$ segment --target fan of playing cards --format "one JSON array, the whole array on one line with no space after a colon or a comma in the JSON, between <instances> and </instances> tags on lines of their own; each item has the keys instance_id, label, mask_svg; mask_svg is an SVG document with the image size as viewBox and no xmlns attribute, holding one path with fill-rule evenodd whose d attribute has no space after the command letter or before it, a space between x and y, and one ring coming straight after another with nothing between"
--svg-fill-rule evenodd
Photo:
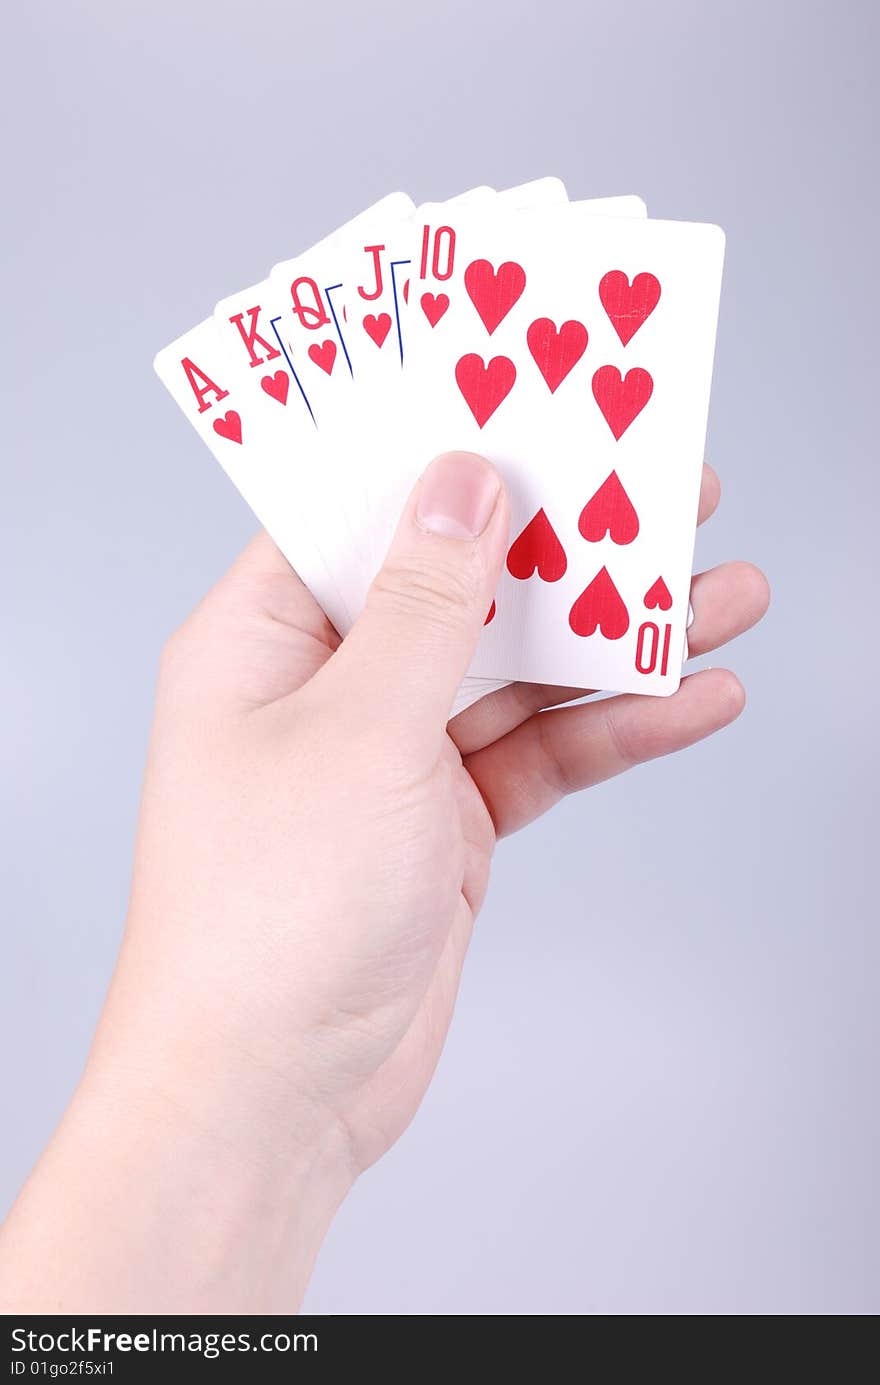
<instances>
[{"instance_id":1,"label":"fan of playing cards","mask_svg":"<svg viewBox=\"0 0 880 1385\"><path fill-rule=\"evenodd\" d=\"M207 319L157 354L155 367L163 382L341 634L346 634L380 565L408 491L433 456L452 449L479 452L492 460L505 480L511 504L511 541L494 601L455 711L514 678L602 690L668 695L678 688L686 646L690 580L724 249L724 234L713 225L651 220L640 197L624 196L570 202L560 180L549 178L498 193L486 186L418 209L404 193L391 194L312 248L278 264L265 280L223 299Z\"/></svg>"}]
</instances>

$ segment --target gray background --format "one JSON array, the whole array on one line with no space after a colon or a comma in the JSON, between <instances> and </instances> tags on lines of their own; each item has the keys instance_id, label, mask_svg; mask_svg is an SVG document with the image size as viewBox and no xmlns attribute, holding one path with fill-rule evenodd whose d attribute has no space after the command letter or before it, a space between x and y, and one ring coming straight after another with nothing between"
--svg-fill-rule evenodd
<instances>
[{"instance_id":1,"label":"gray background","mask_svg":"<svg viewBox=\"0 0 880 1385\"><path fill-rule=\"evenodd\" d=\"M715 741L569 802L500 854L445 1059L414 1128L350 1196L324 1248L307 1304L316 1311L370 1313L858 1313L880 1308L877 1085L876 774L876 376L878 7L874 3L492 0L295 4L254 0L28 1L4 19L3 432L3 882L1 1203L7 1204L55 1122L80 1068L119 938L157 657L162 641L253 531L247 510L151 374L151 355L228 293L398 185L420 199L557 172L575 197L638 191L654 215L720 221L729 244L709 451L727 486L723 508L698 543L700 565L744 555L766 566L776 591L770 619L728 654L751 694L745 717Z\"/></svg>"}]
</instances>

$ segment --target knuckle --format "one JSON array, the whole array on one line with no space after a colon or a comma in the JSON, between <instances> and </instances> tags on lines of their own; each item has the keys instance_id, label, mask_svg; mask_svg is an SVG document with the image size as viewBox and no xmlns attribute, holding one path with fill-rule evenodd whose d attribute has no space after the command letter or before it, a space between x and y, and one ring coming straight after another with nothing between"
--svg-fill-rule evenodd
<instances>
[{"instance_id":1,"label":"knuckle","mask_svg":"<svg viewBox=\"0 0 880 1385\"><path fill-rule=\"evenodd\" d=\"M609 699L606 704L604 723L607 739L621 765L626 769L632 768L645 759L650 757L646 752L644 744L640 744L638 736L634 734L632 724L628 725L625 717L620 716L613 704L613 700Z\"/></svg>"},{"instance_id":2,"label":"knuckle","mask_svg":"<svg viewBox=\"0 0 880 1385\"><path fill-rule=\"evenodd\" d=\"M579 787L573 776L571 767L561 751L559 740L555 733L556 722L550 717L539 714L536 723L538 734L538 761L540 775L553 794L558 797L568 796Z\"/></svg>"},{"instance_id":3,"label":"knuckle","mask_svg":"<svg viewBox=\"0 0 880 1385\"><path fill-rule=\"evenodd\" d=\"M466 565L440 564L422 564L415 561L397 560L387 564L376 576L371 592L372 599L386 606L390 605L404 614L416 614L423 619L427 616L441 623L458 623L463 614L470 612L478 598L478 585L475 573Z\"/></svg>"}]
</instances>

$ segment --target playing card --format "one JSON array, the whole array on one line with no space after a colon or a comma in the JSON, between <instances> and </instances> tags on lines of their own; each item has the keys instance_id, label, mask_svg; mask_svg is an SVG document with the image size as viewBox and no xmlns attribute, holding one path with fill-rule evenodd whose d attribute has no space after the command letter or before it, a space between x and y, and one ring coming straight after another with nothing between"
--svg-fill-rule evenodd
<instances>
[{"instance_id":1,"label":"playing card","mask_svg":"<svg viewBox=\"0 0 880 1385\"><path fill-rule=\"evenodd\" d=\"M552 212L526 212L496 220L449 216L443 207L423 209L414 231L412 290L434 291L440 285L450 304L438 322L412 314L407 383L411 437L419 454L385 492L392 511L419 467L435 452L455 447L485 452L504 474L512 504L512 542L490 619L471 673L658 694L674 692L680 674L723 254L723 234L715 226L596 217L575 205Z\"/></svg>"},{"instance_id":2,"label":"playing card","mask_svg":"<svg viewBox=\"0 0 880 1385\"><path fill-rule=\"evenodd\" d=\"M299 504L308 514L313 546L318 549L342 599L340 633L346 633L368 574L363 539L363 479L355 449L350 443L352 374L339 328L343 306L338 294L338 268L352 245L364 240L373 244L383 229L412 214L413 202L403 193L394 193L372 206L330 236L296 258L278 265L268 279L219 301L213 315L223 352L238 374L258 374L269 399L263 404L268 426L272 425L274 449L295 474ZM270 407L274 378L288 380L283 408ZM293 565L298 566L297 552L283 549Z\"/></svg>"},{"instance_id":3,"label":"playing card","mask_svg":"<svg viewBox=\"0 0 880 1385\"><path fill-rule=\"evenodd\" d=\"M693 421L707 392L712 331L694 307L693 279L716 290L709 243L622 235L619 262L594 279L610 235L592 235L591 219L647 216L640 198L595 199L568 208L562 181L547 177L500 193L484 187L412 214L411 199L394 193L303 254L276 267L269 279L220 302L213 316L157 355L157 372L342 634L357 614L411 483L433 454L452 447L474 447L497 461L511 492L514 529L505 568L471 672L459 692L453 713L514 677L638 691L674 691L689 609L680 541L694 525L681 503L694 454ZM637 587L655 566L658 572L636 603ZM655 255L651 267L634 268L638 252ZM631 370L634 338L646 347ZM690 397L682 383L689 369L695 387ZM577 513L577 486L590 481Z\"/></svg>"},{"instance_id":4,"label":"playing card","mask_svg":"<svg viewBox=\"0 0 880 1385\"><path fill-rule=\"evenodd\" d=\"M407 243L408 223L400 222L395 229L399 240L380 246L357 247L342 277L346 285L358 284L346 293L342 329L354 378L353 411L361 437L384 439L401 417L405 387L405 334L410 312L419 311L435 322L444 309L445 299L443 293L421 295L417 309L409 304L410 259L402 252ZM568 194L559 178L544 178L494 194L489 188L473 189L443 204L445 208L470 214L507 211L566 203ZM370 292L375 292L381 282L386 297L383 312L388 337L395 332L399 354L370 348L371 328L377 320L375 311L365 316L358 276L365 262L370 263ZM373 463L364 473L368 480L364 511L370 539L374 541L368 566L370 574L380 566L390 534L373 516L370 498L374 464L381 470L385 458L373 453ZM643 199L629 195L588 200L582 204L598 215L646 216ZM504 685L506 680L466 677L453 705L453 715Z\"/></svg>"},{"instance_id":5,"label":"playing card","mask_svg":"<svg viewBox=\"0 0 880 1385\"><path fill-rule=\"evenodd\" d=\"M409 228L415 209L411 201L405 214L402 207L390 207L391 215L381 222L381 234L375 234L380 213L386 210L380 202L367 219L359 218L347 225L344 246L338 234L331 238L334 245L342 245L340 257L333 262L338 281L327 290L328 301L335 310L334 321L355 388L355 409L361 409L376 385L388 371L398 368L403 355L401 317L407 291L409 259L402 258L410 243ZM459 195L448 204L471 209L491 205L498 196L489 186L479 186ZM292 261L276 266L272 276L286 285L296 262ZM556 198L556 179L539 180L554 185L538 194Z\"/></svg>"},{"instance_id":6,"label":"playing card","mask_svg":"<svg viewBox=\"0 0 880 1385\"><path fill-rule=\"evenodd\" d=\"M409 244L408 223L399 219L382 241L356 245L341 277L342 312L337 314L337 323L353 380L351 414L360 435L380 437L395 423L400 403L401 371L404 355L403 333L408 294L410 261L403 253ZM550 176L496 193L486 186L471 189L446 202L446 206L472 212L494 205L513 208L563 203L568 199L563 181ZM454 714L505 684L500 680L468 678L459 691L452 710ZM372 538L373 518L369 509L369 483L364 494L363 520L368 539ZM376 569L383 555L373 552L369 570Z\"/></svg>"},{"instance_id":7,"label":"playing card","mask_svg":"<svg viewBox=\"0 0 880 1385\"><path fill-rule=\"evenodd\" d=\"M297 571L337 628L345 628L351 618L324 560L311 538L311 514L303 505L301 488L288 455L278 450L270 409L283 407L289 398L290 380L270 363L268 372L254 377L233 369L221 348L214 320L209 318L156 354L154 365L157 374L279 548L289 556L294 555ZM290 438L294 452L301 456L313 442L311 423L304 408L300 415L299 435ZM265 381L273 387L266 393Z\"/></svg>"},{"instance_id":8,"label":"playing card","mask_svg":"<svg viewBox=\"0 0 880 1385\"><path fill-rule=\"evenodd\" d=\"M443 204L446 211L467 214L518 210L567 202L565 186L559 179L547 178L505 190L487 199L485 189L464 194ZM405 369L401 373L385 374L381 380L375 375L370 379L371 395L370 404L374 417L393 419L402 417L407 382ZM400 295L400 326L402 363L405 367L403 343L410 314L422 315L435 326L448 306L448 298L441 290L435 293L425 292L411 305L408 293ZM580 205L598 215L646 217L647 213L643 200L634 195L584 200ZM470 674L464 681L453 705L454 716L480 698L505 686L507 680L483 678ZM367 506L371 519L371 531L375 541L370 566L372 571L379 567L389 535L387 524L383 525L380 515L373 515L368 497ZM403 287L408 291L411 261L406 257L395 262L403 278ZM372 479L374 466L380 474L387 463L387 456L375 456L370 471Z\"/></svg>"},{"instance_id":9,"label":"playing card","mask_svg":"<svg viewBox=\"0 0 880 1385\"><path fill-rule=\"evenodd\" d=\"M383 199L305 254L275 265L269 278L274 302L279 303L283 315L279 326L291 358L300 364L310 408L318 424L332 420L346 405L348 382L355 376L354 359L370 360L372 352L381 352L389 340L393 349L391 282L387 261L387 242L396 229L413 217L414 203L404 193L397 193ZM359 332L345 330L348 314L359 323ZM360 264L352 273L352 254Z\"/></svg>"}]
</instances>

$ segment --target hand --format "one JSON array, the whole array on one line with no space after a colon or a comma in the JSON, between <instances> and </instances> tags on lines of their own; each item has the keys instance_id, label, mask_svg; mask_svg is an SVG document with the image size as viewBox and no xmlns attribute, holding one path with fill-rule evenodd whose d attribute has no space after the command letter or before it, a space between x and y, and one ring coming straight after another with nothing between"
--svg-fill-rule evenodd
<instances>
[{"instance_id":1,"label":"hand","mask_svg":"<svg viewBox=\"0 0 880 1385\"><path fill-rule=\"evenodd\" d=\"M467 668L501 568L508 535L507 503L494 470L470 454L452 454L435 462L414 492L361 618L343 643L267 537L258 537L166 647L143 799L129 919L122 953L80 1095L10 1225L20 1254L49 1179L69 1178L98 1118L115 1151L82 1174L77 1196L86 1203L118 1201L131 1221L132 1185L151 1206L117 1248L94 1258L54 1295L68 1311L200 1307L260 1311L291 1308L331 1214L355 1176L397 1140L419 1104L442 1049L474 920L484 897L495 840L544 812L563 795L690 744L733 721L744 704L736 676L718 668L688 677L673 698L619 697L563 708L582 691L520 684L498 691L446 724L455 691ZM767 582L748 564L727 564L694 579L691 653L704 654L753 625L767 607ZM700 518L718 504L718 479L705 469ZM173 1222L181 1248L156 1247L156 1221ZM61 1221L73 1234L69 1195Z\"/></svg>"}]
</instances>

